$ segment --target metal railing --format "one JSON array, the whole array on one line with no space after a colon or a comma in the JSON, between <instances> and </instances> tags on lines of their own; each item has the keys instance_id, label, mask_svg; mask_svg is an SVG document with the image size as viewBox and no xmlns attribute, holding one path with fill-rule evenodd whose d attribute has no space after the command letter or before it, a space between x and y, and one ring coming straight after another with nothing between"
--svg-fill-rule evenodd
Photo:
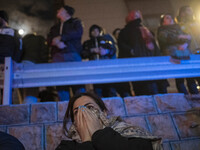
<instances>
[{"instance_id":1,"label":"metal railing","mask_svg":"<svg viewBox=\"0 0 200 150\"><path fill-rule=\"evenodd\" d=\"M94 61L74 62L58 63L36 64L32 64L14 63L10 57L5 59L4 71L1 70L0 81L0 87L4 89L3 100L3 104L10 104L11 102L12 88L20 88L33 87L48 86L71 85L82 84L105 83L123 82L130 81L136 81L153 80L173 78L200 77L200 55L191 55L191 60L182 60L180 65L169 62L170 56L148 57L132 58L120 59L104 60ZM4 80L4 84L2 84L2 80Z\"/></svg>"}]
</instances>

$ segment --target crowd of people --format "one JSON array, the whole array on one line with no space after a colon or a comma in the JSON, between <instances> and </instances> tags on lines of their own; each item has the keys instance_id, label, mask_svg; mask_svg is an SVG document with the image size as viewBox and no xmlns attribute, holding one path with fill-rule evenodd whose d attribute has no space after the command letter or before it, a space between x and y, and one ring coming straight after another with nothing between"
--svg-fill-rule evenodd
<instances>
[{"instance_id":1,"label":"crowd of people","mask_svg":"<svg viewBox=\"0 0 200 150\"><path fill-rule=\"evenodd\" d=\"M134 10L129 13L125 20L126 24L123 29L118 28L113 31L113 35L105 33L104 29L98 25L94 24L89 28L89 39L82 43L81 39L83 34L83 26L81 20L73 17L75 9L70 6L66 5L57 10L57 17L58 21L50 30L46 40L44 37L33 34L28 34L21 39L16 31L8 26L8 14L4 11L0 11L0 49L0 63L4 63L4 57L11 56L16 62L30 63L67 62L82 61L83 59L92 60L97 60L123 58L143 57L162 56L162 55L169 56L172 63L179 63L183 60L189 60L191 54L195 54L200 49L200 31L198 22L195 20L193 11L190 6L184 6L180 8L178 16L175 18L170 14L162 14L160 20L160 25L158 28L157 33L154 33L147 28L143 23L142 13L138 10ZM119 96L124 97L132 95L131 88L132 85L135 95L151 95L161 93L167 93L167 88L169 84L167 80L142 81L108 84L97 84L93 85L94 93L101 97L106 97ZM200 78L182 78L180 79L175 79L176 85L178 92L186 94L199 94L197 86L200 82ZM73 89L71 93L76 94L87 91L86 90L84 85L78 85L74 86L60 86L56 87L60 101L69 100L70 96L70 88ZM185 79L187 82L187 89L184 83Z\"/></svg>"},{"instance_id":2,"label":"crowd of people","mask_svg":"<svg viewBox=\"0 0 200 150\"><path fill-rule=\"evenodd\" d=\"M46 41L43 37L33 34L28 34L22 40L17 31L8 26L8 14L4 11L0 11L0 63L3 64L5 57L10 56L17 62L28 63L45 63L49 62L49 48L50 50L51 62L67 62L82 61L83 59L96 60L123 58L143 57L162 56L162 55L169 56L172 63L180 63L180 60L186 60L190 59L190 54L194 54L200 49L200 33L199 24L195 21L192 8L188 6L181 7L176 21L172 15L168 14L163 14L160 19L160 25L156 34L152 33L143 23L142 13L138 10L131 11L126 18L126 26L122 29L117 28L113 32L113 36L104 32L103 28L95 24L90 27L89 32L89 39L82 43L81 40L83 32L83 28L81 20L73 17L75 10L71 7L66 5L57 10L57 17L59 21L51 28ZM61 141L56 150L68 149L107 150L113 149L118 150L134 149L141 150L161 150L161 139L138 127L126 123L119 117L108 117L105 105L100 97L115 96L119 95L122 97L131 96L130 86L131 84L136 95L149 95L161 93L167 93L167 88L169 84L167 80L145 81L127 83L103 84L94 84L94 91L98 96L92 93L86 92L84 85L71 86L72 91L75 96L70 99L69 86L62 86L56 87L60 101L69 100L67 111L64 118L63 127L68 137L72 139L68 141ZM176 85L179 92L187 94L199 94L196 83L200 83L200 78L186 78L189 93L184 84L184 79L176 79ZM0 138L5 137L0 141L4 141L9 137L19 148L17 149L24 149L23 145L16 139L11 136L4 133L0 133ZM47 98L44 92L40 93L40 97ZM72 124L69 129L66 127L69 120ZM8 141L3 146L7 147ZM48 92L46 94L51 95Z\"/></svg>"}]
</instances>

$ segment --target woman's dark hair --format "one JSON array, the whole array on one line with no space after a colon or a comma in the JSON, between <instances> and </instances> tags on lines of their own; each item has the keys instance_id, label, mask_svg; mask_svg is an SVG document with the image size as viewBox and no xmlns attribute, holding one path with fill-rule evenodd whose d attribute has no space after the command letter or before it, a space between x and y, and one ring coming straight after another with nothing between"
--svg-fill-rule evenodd
<instances>
[{"instance_id":1,"label":"woman's dark hair","mask_svg":"<svg viewBox=\"0 0 200 150\"><path fill-rule=\"evenodd\" d=\"M95 103L99 106L102 111L107 111L107 109L102 99L96 95L92 93L88 92L84 93L80 93L76 95L69 100L68 106L64 117L63 124L63 128L66 132L67 131L67 127L66 126L68 121L71 119L72 122L74 122L73 107L74 104L77 99L83 96L87 96L93 99Z\"/></svg>"},{"instance_id":2,"label":"woman's dark hair","mask_svg":"<svg viewBox=\"0 0 200 150\"><path fill-rule=\"evenodd\" d=\"M173 18L173 16L169 13L165 13L167 14L162 14L160 17L160 23L161 27L164 21L165 16L169 15L170 16Z\"/></svg>"}]
</instances>

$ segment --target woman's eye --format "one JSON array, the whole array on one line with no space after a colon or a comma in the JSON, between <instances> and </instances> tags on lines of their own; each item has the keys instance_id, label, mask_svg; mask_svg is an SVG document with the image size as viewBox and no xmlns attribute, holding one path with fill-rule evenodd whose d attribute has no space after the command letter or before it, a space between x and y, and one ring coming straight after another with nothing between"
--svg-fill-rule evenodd
<instances>
[{"instance_id":1,"label":"woman's eye","mask_svg":"<svg viewBox=\"0 0 200 150\"><path fill-rule=\"evenodd\" d=\"M74 115L76 115L78 111L74 111Z\"/></svg>"},{"instance_id":2,"label":"woman's eye","mask_svg":"<svg viewBox=\"0 0 200 150\"><path fill-rule=\"evenodd\" d=\"M93 108L93 106L87 106L88 110L89 109Z\"/></svg>"}]
</instances>

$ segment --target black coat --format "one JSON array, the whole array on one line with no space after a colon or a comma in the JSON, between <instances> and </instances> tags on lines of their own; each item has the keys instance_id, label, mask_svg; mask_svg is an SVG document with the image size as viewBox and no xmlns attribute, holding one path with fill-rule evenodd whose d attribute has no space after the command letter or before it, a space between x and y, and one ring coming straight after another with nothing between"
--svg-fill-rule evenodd
<instances>
[{"instance_id":1,"label":"black coat","mask_svg":"<svg viewBox=\"0 0 200 150\"><path fill-rule=\"evenodd\" d=\"M13 29L9 27L4 27L6 28L1 28L0 31L1 29L0 36L0 64L3 64L4 62L5 57L12 57L13 60L17 62L19 62L21 58L22 48L22 43L21 38L18 33L17 30Z\"/></svg>"},{"instance_id":2,"label":"black coat","mask_svg":"<svg viewBox=\"0 0 200 150\"><path fill-rule=\"evenodd\" d=\"M56 53L76 53L80 54L82 47L81 40L83 32L83 28L82 24L80 20L76 18L72 18L64 22L63 27L62 33L60 36L60 26L61 24L59 23L55 25L50 29L50 33L48 35L48 42L50 46L52 42L53 37L61 36L61 41L63 41L67 47L63 49L59 49L55 46L52 46L51 52L52 56Z\"/></svg>"},{"instance_id":3,"label":"black coat","mask_svg":"<svg viewBox=\"0 0 200 150\"><path fill-rule=\"evenodd\" d=\"M82 58L86 59L87 58L90 60L95 60L98 58L95 56L99 54L92 52L91 51L92 48L101 47L106 49L110 52L108 54L103 56L99 55L99 59L111 59L115 56L116 50L116 48L113 42L109 39L104 36L100 36L96 38L92 38L88 40L83 43L83 48L81 53L82 57Z\"/></svg>"},{"instance_id":4,"label":"black coat","mask_svg":"<svg viewBox=\"0 0 200 150\"><path fill-rule=\"evenodd\" d=\"M90 141L82 143L78 143L74 141L62 141L58 147L57 146L56 150L153 150L151 142L147 140L137 138L130 138L130 139L123 137L118 133L111 128L110 127L106 127L105 129L99 130L94 133L92 137L92 141Z\"/></svg>"},{"instance_id":5,"label":"black coat","mask_svg":"<svg viewBox=\"0 0 200 150\"><path fill-rule=\"evenodd\" d=\"M142 26L141 21L140 19L136 19L136 20L129 22L121 31L119 35L118 41L119 53L119 58L139 57L156 56L160 55L160 51L155 41L153 41L154 45L154 50L149 50L146 46L145 41L143 40L141 32L139 27L141 27Z\"/></svg>"},{"instance_id":6,"label":"black coat","mask_svg":"<svg viewBox=\"0 0 200 150\"><path fill-rule=\"evenodd\" d=\"M23 145L18 139L13 136L6 133L0 131L0 149L3 150L25 150L24 146Z\"/></svg>"}]
</instances>

